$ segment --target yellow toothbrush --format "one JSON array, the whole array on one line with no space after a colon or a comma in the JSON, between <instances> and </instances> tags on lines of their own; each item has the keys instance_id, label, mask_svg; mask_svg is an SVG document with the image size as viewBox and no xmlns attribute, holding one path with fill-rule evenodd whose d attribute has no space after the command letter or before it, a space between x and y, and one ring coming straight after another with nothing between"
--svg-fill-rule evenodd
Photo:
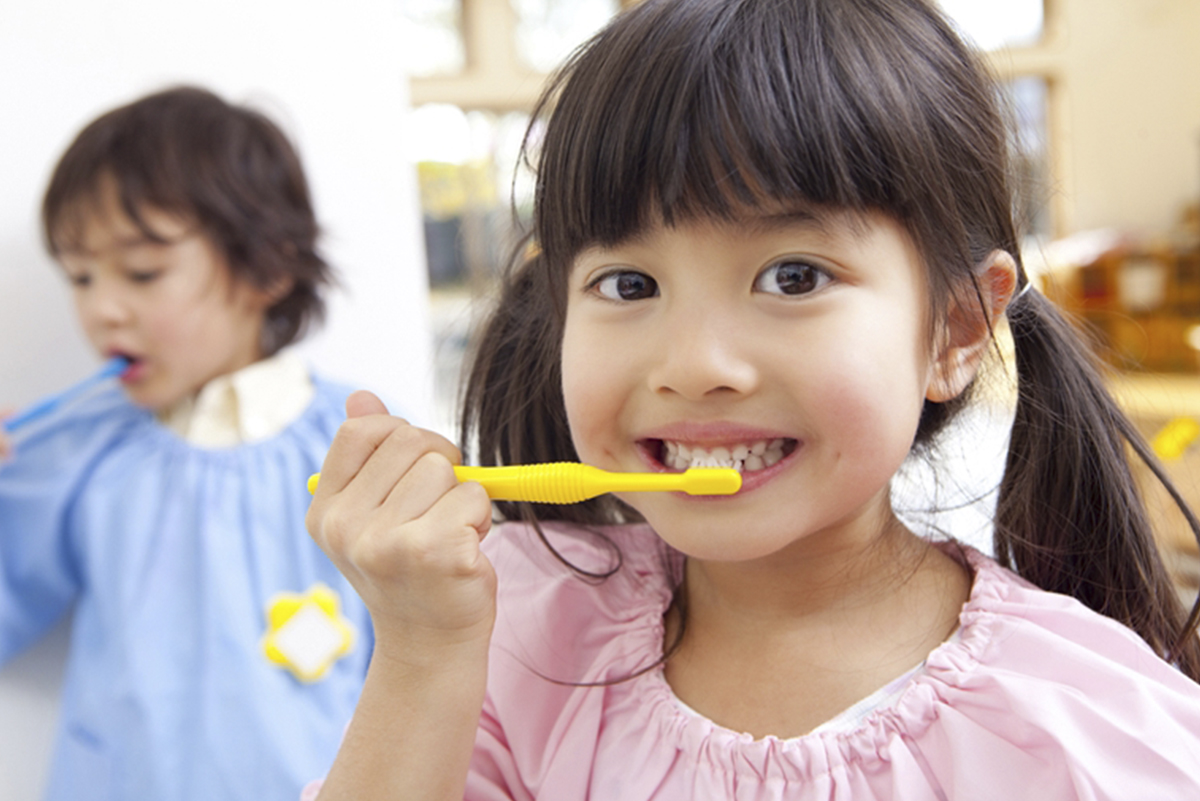
<instances>
[{"instance_id":1,"label":"yellow toothbrush","mask_svg":"<svg viewBox=\"0 0 1200 801\"><path fill-rule=\"evenodd\" d=\"M610 492L659 491L682 491L692 495L727 495L736 493L740 489L742 481L740 473L733 468L693 468L680 473L614 473L584 464L561 462L541 464L494 467L458 466L453 469L459 481L476 481L483 485L492 500L523 501L551 504L573 504ZM308 491L315 492L320 477L318 472L308 479Z\"/></svg>"}]
</instances>

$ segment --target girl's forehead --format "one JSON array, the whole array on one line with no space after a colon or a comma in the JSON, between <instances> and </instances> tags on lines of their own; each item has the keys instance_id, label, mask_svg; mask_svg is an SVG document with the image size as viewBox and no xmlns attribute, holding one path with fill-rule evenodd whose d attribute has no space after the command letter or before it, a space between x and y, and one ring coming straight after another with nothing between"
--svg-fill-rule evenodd
<instances>
[{"instance_id":1,"label":"girl's forehead","mask_svg":"<svg viewBox=\"0 0 1200 801\"><path fill-rule=\"evenodd\" d=\"M661 214L655 213L625 235L612 241L594 240L583 245L575 256L576 261L586 253L623 246L642 244L661 232L696 226L701 226L741 236L776 233L782 231L803 231L818 236L857 239L865 237L884 219L895 222L890 216L882 212L816 205L806 202L788 203L773 201L755 206L741 206L729 214L705 213L665 220Z\"/></svg>"}]
</instances>

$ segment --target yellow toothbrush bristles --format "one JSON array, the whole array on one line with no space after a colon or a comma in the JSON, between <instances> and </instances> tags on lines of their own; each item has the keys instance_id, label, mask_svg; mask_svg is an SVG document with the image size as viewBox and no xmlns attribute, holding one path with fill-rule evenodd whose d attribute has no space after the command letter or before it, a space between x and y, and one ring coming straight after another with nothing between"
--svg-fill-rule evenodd
<instances>
[{"instance_id":1,"label":"yellow toothbrush bristles","mask_svg":"<svg viewBox=\"0 0 1200 801\"><path fill-rule=\"evenodd\" d=\"M551 504L568 504L580 502L610 492L680 491L693 495L727 495L736 493L741 488L742 478L737 470L730 468L692 468L680 473L619 473L605 471L589 465L564 462L516 466L488 467L456 466L454 470L459 481L476 481L483 485L492 500L521 501ZM315 474L308 479L308 491L315 492L320 474Z\"/></svg>"}]
</instances>

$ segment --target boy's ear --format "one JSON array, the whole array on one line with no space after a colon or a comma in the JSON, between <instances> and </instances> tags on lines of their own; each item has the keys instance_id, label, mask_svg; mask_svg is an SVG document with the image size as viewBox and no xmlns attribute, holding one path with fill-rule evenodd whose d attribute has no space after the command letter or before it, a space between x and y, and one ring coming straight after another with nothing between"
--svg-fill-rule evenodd
<instances>
[{"instance_id":1,"label":"boy's ear","mask_svg":"<svg viewBox=\"0 0 1200 801\"><path fill-rule=\"evenodd\" d=\"M290 276L281 276L266 287L260 290L265 301L265 307L269 308L285 298L292 290L294 286L294 279Z\"/></svg>"},{"instance_id":2,"label":"boy's ear","mask_svg":"<svg viewBox=\"0 0 1200 801\"><path fill-rule=\"evenodd\" d=\"M939 349L934 355L926 396L929 401L944 402L958 396L973 380L991 339L992 328L1002 317L1015 290L1017 279L1016 262L1008 252L996 250L975 268L975 276L979 297L968 286L967 291L951 299L949 309L939 341Z\"/></svg>"}]
</instances>

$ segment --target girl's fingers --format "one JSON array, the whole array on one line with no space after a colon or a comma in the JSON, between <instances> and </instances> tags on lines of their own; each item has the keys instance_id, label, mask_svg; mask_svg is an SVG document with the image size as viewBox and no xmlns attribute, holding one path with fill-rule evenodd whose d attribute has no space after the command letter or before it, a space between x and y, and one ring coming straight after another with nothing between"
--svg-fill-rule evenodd
<instances>
[{"instance_id":1,"label":"girl's fingers","mask_svg":"<svg viewBox=\"0 0 1200 801\"><path fill-rule=\"evenodd\" d=\"M404 639L409 642L417 631L427 640L459 641L465 633L478 632L480 624L488 625L494 614L496 581L493 568L480 549L480 541L491 525L491 503L479 485L462 484L442 495L424 515L396 528L375 529L350 558L358 574L367 576L372 586L393 588L382 597L372 594L372 617L390 630L408 632Z\"/></svg>"},{"instance_id":2,"label":"girl's fingers","mask_svg":"<svg viewBox=\"0 0 1200 801\"><path fill-rule=\"evenodd\" d=\"M491 499L482 485L474 481L459 485L459 489L454 490L474 499L471 507L475 513L474 520L468 522L475 531L480 541L489 534L493 521L493 507Z\"/></svg>"},{"instance_id":3,"label":"girl's fingers","mask_svg":"<svg viewBox=\"0 0 1200 801\"><path fill-rule=\"evenodd\" d=\"M321 478L313 501L319 503L345 489L380 445L396 430L407 425L404 420L384 415L372 415L348 419L339 427L321 468Z\"/></svg>"},{"instance_id":4,"label":"girl's fingers","mask_svg":"<svg viewBox=\"0 0 1200 801\"><path fill-rule=\"evenodd\" d=\"M323 498L342 490L357 473L360 467L382 442L397 428L407 423L403 419L388 415L387 408L377 396L365 390L359 390L352 393L346 400L347 421L339 428L322 467L321 480L317 489L317 496Z\"/></svg>"},{"instance_id":5,"label":"girl's fingers","mask_svg":"<svg viewBox=\"0 0 1200 801\"><path fill-rule=\"evenodd\" d=\"M453 471L454 463L444 458L442 454L427 453L409 471L402 480L395 485L382 507L394 519L410 519L431 515L434 508L443 503L460 503L463 511L453 522L466 524L476 531L476 540L484 538L492 526L492 503L483 487L476 482L459 483Z\"/></svg>"},{"instance_id":6,"label":"girl's fingers","mask_svg":"<svg viewBox=\"0 0 1200 801\"><path fill-rule=\"evenodd\" d=\"M346 400L346 412L348 418L361 417L371 415L387 415L388 411L384 403L374 394L365 390L358 390L351 394Z\"/></svg>"},{"instance_id":7,"label":"girl's fingers","mask_svg":"<svg viewBox=\"0 0 1200 801\"><path fill-rule=\"evenodd\" d=\"M442 453L427 450L416 460L399 481L393 485L381 506L395 519L402 520L415 519L429 511L441 498L459 484L453 470L453 462Z\"/></svg>"},{"instance_id":8,"label":"girl's fingers","mask_svg":"<svg viewBox=\"0 0 1200 801\"><path fill-rule=\"evenodd\" d=\"M349 555L364 545L370 553L382 544L385 552L392 546L373 541L380 534L366 535L367 530L390 531L417 521L444 496L459 485L452 467L460 461L459 449L439 434L414 427L398 418L374 413L383 407L373 395L357 392L346 405L349 414L364 412L364 416L350 417L339 429L322 468L322 477L307 516L308 528L320 546L337 562ZM480 522L482 513L476 507L467 516L485 532L491 521ZM484 505L491 508L484 492ZM477 544L480 532L472 535ZM403 543L395 543L403 551Z\"/></svg>"},{"instance_id":9,"label":"girl's fingers","mask_svg":"<svg viewBox=\"0 0 1200 801\"><path fill-rule=\"evenodd\" d=\"M433 490L438 497L457 483L451 466L461 461L457 447L436 433L404 424L394 428L366 459L344 490L347 499L364 508L372 508L381 504L395 492L408 492L432 482L426 491ZM442 470L415 469L426 457L444 466ZM424 511L427 505L415 512Z\"/></svg>"},{"instance_id":10,"label":"girl's fingers","mask_svg":"<svg viewBox=\"0 0 1200 801\"><path fill-rule=\"evenodd\" d=\"M364 572L419 584L443 580L466 578L482 569L479 543L491 526L491 504L485 492L477 485L460 484L439 495L430 506L419 515L407 518L403 525L385 525L373 529L364 549L353 557L357 567ZM394 521L398 518L389 507L381 509L385 520Z\"/></svg>"},{"instance_id":11,"label":"girl's fingers","mask_svg":"<svg viewBox=\"0 0 1200 801\"><path fill-rule=\"evenodd\" d=\"M372 393L360 390L351 394L346 402L347 420L340 426L324 462L314 502L321 503L334 494L342 492L354 481L356 495L362 503L374 505L382 501L395 483L426 448L442 453L457 463L460 458L457 448L443 438L411 426L401 418L387 415L386 406ZM372 465L362 479L363 468ZM374 459L381 448L380 461Z\"/></svg>"}]
</instances>

